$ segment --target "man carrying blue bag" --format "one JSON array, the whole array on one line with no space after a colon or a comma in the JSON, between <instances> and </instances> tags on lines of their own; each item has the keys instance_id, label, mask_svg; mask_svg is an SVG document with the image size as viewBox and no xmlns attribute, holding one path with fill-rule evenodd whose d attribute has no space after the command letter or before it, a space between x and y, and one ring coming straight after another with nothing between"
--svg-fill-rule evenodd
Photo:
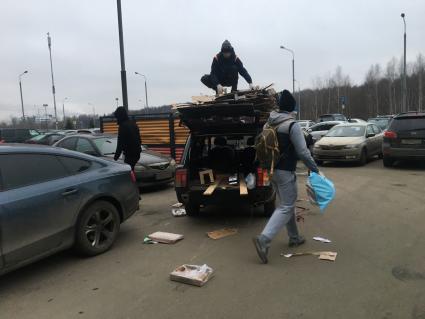
<instances>
[{"instance_id":1,"label":"man carrying blue bag","mask_svg":"<svg viewBox=\"0 0 425 319\"><path fill-rule=\"evenodd\" d=\"M289 247L298 246L305 243L305 239L299 234L296 223L295 209L295 205L297 198L297 182L295 173L298 159L301 159L310 171L319 173L319 170L307 147L304 135L301 128L290 113L294 111L297 102L289 91L285 90L280 93L278 100L279 111L272 111L263 131L274 130L278 144L278 156L276 160L271 160L271 173L273 186L279 198L279 204L276 208L261 234L253 239L258 255L263 263L268 263L268 251L272 241L281 229L286 226L289 238ZM259 151L257 147L257 158ZM263 137L264 142L267 137Z\"/></svg>"}]
</instances>

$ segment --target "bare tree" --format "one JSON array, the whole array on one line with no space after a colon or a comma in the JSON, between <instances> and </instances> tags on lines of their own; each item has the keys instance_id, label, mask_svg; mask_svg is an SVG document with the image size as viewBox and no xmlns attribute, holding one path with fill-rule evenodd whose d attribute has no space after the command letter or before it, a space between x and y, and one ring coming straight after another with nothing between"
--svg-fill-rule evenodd
<instances>
[{"instance_id":1,"label":"bare tree","mask_svg":"<svg viewBox=\"0 0 425 319\"><path fill-rule=\"evenodd\" d=\"M425 61L424 57L420 52L417 57L415 65L415 73L417 74L418 80L418 110L422 112L423 106L423 78L425 71Z\"/></svg>"}]
</instances>

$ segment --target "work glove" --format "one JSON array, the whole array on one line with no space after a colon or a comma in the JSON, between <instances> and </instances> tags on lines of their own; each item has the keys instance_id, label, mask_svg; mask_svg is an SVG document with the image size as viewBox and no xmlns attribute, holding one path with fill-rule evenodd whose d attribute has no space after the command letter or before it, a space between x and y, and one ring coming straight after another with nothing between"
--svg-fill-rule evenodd
<instances>
[{"instance_id":1,"label":"work glove","mask_svg":"<svg viewBox=\"0 0 425 319\"><path fill-rule=\"evenodd\" d=\"M249 83L249 88L252 90L256 89L254 88L256 87L252 84L254 83Z\"/></svg>"},{"instance_id":2,"label":"work glove","mask_svg":"<svg viewBox=\"0 0 425 319\"><path fill-rule=\"evenodd\" d=\"M217 86L217 93L218 95L223 94L224 90L223 86L219 84Z\"/></svg>"}]
</instances>

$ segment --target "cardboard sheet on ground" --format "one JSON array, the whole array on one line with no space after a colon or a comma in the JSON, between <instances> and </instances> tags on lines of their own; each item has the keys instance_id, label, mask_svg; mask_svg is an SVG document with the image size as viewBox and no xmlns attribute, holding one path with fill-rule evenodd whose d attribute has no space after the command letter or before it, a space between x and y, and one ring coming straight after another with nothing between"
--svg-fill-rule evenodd
<instances>
[{"instance_id":1,"label":"cardboard sheet on ground","mask_svg":"<svg viewBox=\"0 0 425 319\"><path fill-rule=\"evenodd\" d=\"M184 238L184 235L171 233L163 232L158 231L147 236L154 241L161 243L169 244L173 244L180 240Z\"/></svg>"},{"instance_id":2,"label":"cardboard sheet on ground","mask_svg":"<svg viewBox=\"0 0 425 319\"><path fill-rule=\"evenodd\" d=\"M220 239L228 236L237 234L238 230L235 228L223 228L225 229L215 230L216 231L207 232L208 237L212 239Z\"/></svg>"},{"instance_id":3,"label":"cardboard sheet on ground","mask_svg":"<svg viewBox=\"0 0 425 319\"><path fill-rule=\"evenodd\" d=\"M176 268L170 275L171 280L193 285L198 286L203 286L212 276L214 272L212 268L205 264L203 265L193 265L185 264Z\"/></svg>"},{"instance_id":4,"label":"cardboard sheet on ground","mask_svg":"<svg viewBox=\"0 0 425 319\"><path fill-rule=\"evenodd\" d=\"M290 258L296 256L301 256L312 255L319 256L318 259L323 260L335 261L337 256L337 252L323 251L316 251L312 252L304 252L281 254L281 256L288 258Z\"/></svg>"}]
</instances>

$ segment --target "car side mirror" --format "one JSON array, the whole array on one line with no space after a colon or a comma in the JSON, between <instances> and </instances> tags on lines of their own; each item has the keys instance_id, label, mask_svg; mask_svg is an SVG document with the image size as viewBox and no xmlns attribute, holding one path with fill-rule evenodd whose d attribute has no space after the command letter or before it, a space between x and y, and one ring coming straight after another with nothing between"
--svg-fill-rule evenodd
<instances>
[{"instance_id":1,"label":"car side mirror","mask_svg":"<svg viewBox=\"0 0 425 319\"><path fill-rule=\"evenodd\" d=\"M366 138L374 137L376 135L373 133L368 133L366 136Z\"/></svg>"}]
</instances>

